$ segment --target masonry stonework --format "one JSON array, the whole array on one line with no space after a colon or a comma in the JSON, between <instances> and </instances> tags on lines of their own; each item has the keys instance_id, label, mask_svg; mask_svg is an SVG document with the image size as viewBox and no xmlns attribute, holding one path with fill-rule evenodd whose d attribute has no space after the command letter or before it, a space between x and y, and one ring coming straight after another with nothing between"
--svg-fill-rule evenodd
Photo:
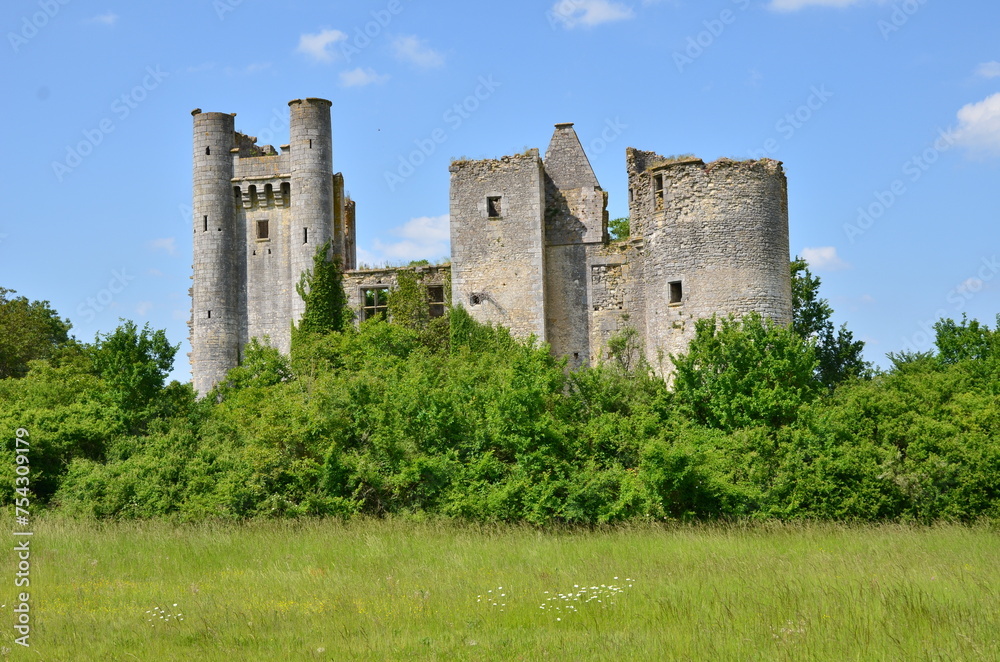
<instances>
[{"instance_id":1,"label":"masonry stonework","mask_svg":"<svg viewBox=\"0 0 1000 662\"><path fill-rule=\"evenodd\" d=\"M698 319L755 312L779 324L789 324L792 316L786 179L780 162L719 160L708 164L693 157L670 158L632 148L626 149L631 237L608 240L607 194L601 187L571 123L557 124L544 160L537 149L497 159L455 161L450 166L451 265L373 269L356 269L355 204L345 193L343 175L333 172L330 102L319 98L290 101L290 142L278 151L234 130L234 114L194 112L193 228L194 244L191 332L193 386L204 395L241 361L243 346L255 336L288 353L291 325L301 317L304 305L294 286L310 266L317 247L330 239L333 254L345 268L345 291L358 320L387 313L386 300L402 269L413 270L426 287L431 314L443 314L445 305L462 305L479 321L504 325L517 337L543 340L574 369L606 359L608 339L628 327L636 330L648 363L662 376L670 377L669 356L686 350Z\"/></svg>"}]
</instances>

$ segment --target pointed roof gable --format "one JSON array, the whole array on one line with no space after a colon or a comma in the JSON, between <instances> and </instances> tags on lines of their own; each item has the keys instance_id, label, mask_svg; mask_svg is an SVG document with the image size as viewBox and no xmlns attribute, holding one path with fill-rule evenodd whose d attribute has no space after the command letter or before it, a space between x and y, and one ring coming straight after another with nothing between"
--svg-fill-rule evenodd
<instances>
[{"instance_id":1,"label":"pointed roof gable","mask_svg":"<svg viewBox=\"0 0 1000 662\"><path fill-rule=\"evenodd\" d=\"M544 164L546 172L558 189L563 190L582 188L600 188L599 183L576 133L573 127L573 123L561 123L555 125L555 130L547 150L544 160Z\"/></svg>"}]
</instances>

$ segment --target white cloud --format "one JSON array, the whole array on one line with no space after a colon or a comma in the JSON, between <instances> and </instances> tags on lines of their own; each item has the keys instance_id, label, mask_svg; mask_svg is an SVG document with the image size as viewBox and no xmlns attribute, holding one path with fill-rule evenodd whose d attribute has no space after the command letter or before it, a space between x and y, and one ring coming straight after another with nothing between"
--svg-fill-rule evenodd
<instances>
[{"instance_id":1,"label":"white cloud","mask_svg":"<svg viewBox=\"0 0 1000 662\"><path fill-rule=\"evenodd\" d=\"M395 54L398 59L409 62L421 68L434 68L442 66L446 60L443 55L429 47L423 40L411 35L398 37L393 40L392 45Z\"/></svg>"},{"instance_id":2,"label":"white cloud","mask_svg":"<svg viewBox=\"0 0 1000 662\"><path fill-rule=\"evenodd\" d=\"M844 8L863 3L869 0L771 0L768 6L769 9L781 12L788 12L797 11L809 7L823 7ZM878 0L879 4L884 4L885 0Z\"/></svg>"},{"instance_id":3,"label":"white cloud","mask_svg":"<svg viewBox=\"0 0 1000 662\"><path fill-rule=\"evenodd\" d=\"M169 238L160 238L152 240L148 243L148 247L154 251L163 251L172 256L176 254L176 240L173 236Z\"/></svg>"},{"instance_id":4,"label":"white cloud","mask_svg":"<svg viewBox=\"0 0 1000 662\"><path fill-rule=\"evenodd\" d=\"M578 27L593 27L605 23L634 18L634 12L630 7L614 0L558 0L549 11L550 20L569 30Z\"/></svg>"},{"instance_id":5,"label":"white cloud","mask_svg":"<svg viewBox=\"0 0 1000 662\"><path fill-rule=\"evenodd\" d=\"M989 79L993 78L1000 77L1000 62L996 61L990 61L992 62L981 63L977 68L976 72L978 76Z\"/></svg>"},{"instance_id":6,"label":"white cloud","mask_svg":"<svg viewBox=\"0 0 1000 662\"><path fill-rule=\"evenodd\" d=\"M137 314L141 317L144 317L154 306L152 302L148 301L142 301L137 304L136 309Z\"/></svg>"},{"instance_id":7,"label":"white cloud","mask_svg":"<svg viewBox=\"0 0 1000 662\"><path fill-rule=\"evenodd\" d=\"M958 128L951 132L951 136L959 143L973 151L983 153L1000 154L1000 93L997 93L980 102L968 104L959 110L957 114L959 122Z\"/></svg>"},{"instance_id":8,"label":"white cloud","mask_svg":"<svg viewBox=\"0 0 1000 662\"><path fill-rule=\"evenodd\" d=\"M336 54L329 47L339 42L347 39L348 35L341 31L332 29L326 29L314 34L301 34L297 51L319 62L333 62Z\"/></svg>"},{"instance_id":9,"label":"white cloud","mask_svg":"<svg viewBox=\"0 0 1000 662\"><path fill-rule=\"evenodd\" d=\"M360 262L372 265L405 262L418 259L427 259L434 261L450 254L450 241L449 214L439 216L414 218L403 225L390 230L390 234L399 237L397 241L384 242L378 239L374 241L373 250L369 251L358 248L358 258Z\"/></svg>"},{"instance_id":10,"label":"white cloud","mask_svg":"<svg viewBox=\"0 0 1000 662\"><path fill-rule=\"evenodd\" d=\"M376 83L383 83L389 79L389 75L385 74L379 74L370 68L365 68L359 67L349 71L344 71L339 74L341 84L346 87L363 86Z\"/></svg>"},{"instance_id":11,"label":"white cloud","mask_svg":"<svg viewBox=\"0 0 1000 662\"><path fill-rule=\"evenodd\" d=\"M851 268L851 265L843 260L838 256L836 246L811 248L807 247L802 249L802 256L806 261L810 267L818 271L837 271Z\"/></svg>"},{"instance_id":12,"label":"white cloud","mask_svg":"<svg viewBox=\"0 0 1000 662\"><path fill-rule=\"evenodd\" d=\"M92 23L97 23L109 26L113 26L119 20L119 16L110 11L87 19L87 22Z\"/></svg>"}]
</instances>

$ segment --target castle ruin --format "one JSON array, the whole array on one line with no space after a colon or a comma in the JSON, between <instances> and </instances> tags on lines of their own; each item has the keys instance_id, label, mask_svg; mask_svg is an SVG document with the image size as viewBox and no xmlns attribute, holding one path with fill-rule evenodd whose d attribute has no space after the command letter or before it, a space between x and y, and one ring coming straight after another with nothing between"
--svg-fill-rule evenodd
<instances>
[{"instance_id":1,"label":"castle ruin","mask_svg":"<svg viewBox=\"0 0 1000 662\"><path fill-rule=\"evenodd\" d=\"M205 394L241 361L242 348L251 338L268 336L272 345L288 354L291 324L301 317L304 305L294 286L311 264L316 247L329 240L345 269L345 290L359 321L387 311L386 299L401 269L416 270L427 287L430 315L443 315L448 304L463 305L476 320L504 325L517 337L537 336L574 368L597 363L606 354L607 339L627 326L636 329L648 362L665 375L667 355L684 351L694 334L694 320L715 315L758 313L782 325L792 320L786 177L779 162L719 160L708 164L696 158L668 158L629 147L626 152L631 237L609 241L607 200L571 123L558 124L543 160L537 149L498 159L456 161L451 164L450 205L451 265L357 270L354 203L344 192L344 176L333 173L330 101L312 98L290 101L290 142L277 151L235 131L233 114L194 112L193 238L194 242L191 332L193 387Z\"/></svg>"}]
</instances>

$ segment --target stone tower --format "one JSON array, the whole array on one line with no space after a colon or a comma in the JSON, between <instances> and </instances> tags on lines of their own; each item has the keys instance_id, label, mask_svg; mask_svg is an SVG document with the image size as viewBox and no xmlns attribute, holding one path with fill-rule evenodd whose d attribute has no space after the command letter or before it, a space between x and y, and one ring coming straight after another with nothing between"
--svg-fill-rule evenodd
<instances>
[{"instance_id":1,"label":"stone tower","mask_svg":"<svg viewBox=\"0 0 1000 662\"><path fill-rule=\"evenodd\" d=\"M655 366L663 355L685 351L694 334L694 320L719 315L744 315L753 311L779 324L790 324L792 315L786 178L780 163L772 160L738 161L724 159L707 164L696 158L667 159L656 154L628 148L626 156L629 190L630 227L636 254L629 259L634 289L643 296L633 298L632 322L641 329L649 361Z\"/></svg>"},{"instance_id":2,"label":"stone tower","mask_svg":"<svg viewBox=\"0 0 1000 662\"><path fill-rule=\"evenodd\" d=\"M330 101L309 98L290 101L290 142L278 153L271 145L257 146L255 138L234 131L235 114L194 112L193 207L194 251L191 330L193 386L200 395L207 392L241 361L243 346L252 338L268 338L271 345L288 354L291 324L299 319L305 306L294 288L304 270L310 269L316 248L331 239L333 252L347 269L355 267L354 203L345 196L343 176L333 173Z\"/></svg>"}]
</instances>

